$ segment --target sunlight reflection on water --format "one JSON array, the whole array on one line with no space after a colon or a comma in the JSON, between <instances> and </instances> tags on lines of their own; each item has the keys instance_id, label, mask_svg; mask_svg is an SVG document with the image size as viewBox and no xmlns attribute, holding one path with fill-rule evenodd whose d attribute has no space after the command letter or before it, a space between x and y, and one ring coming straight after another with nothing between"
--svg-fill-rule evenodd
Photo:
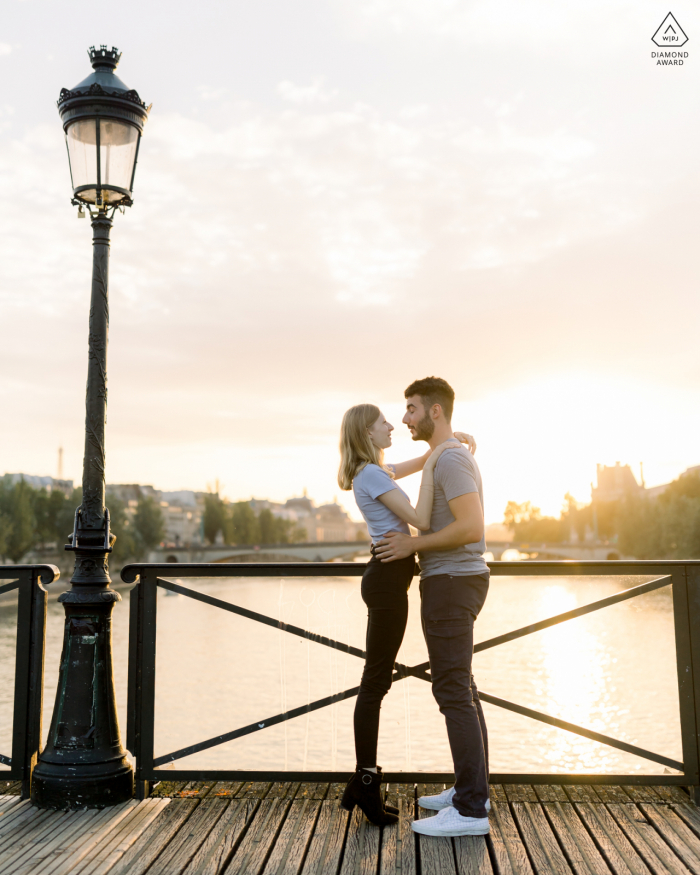
<instances>
[{"instance_id":1,"label":"sunlight reflection on water","mask_svg":"<svg viewBox=\"0 0 700 875\"><path fill-rule=\"evenodd\" d=\"M477 654L474 659L475 680L484 691L680 760L681 754L671 595L668 587ZM362 660L180 596L158 591L158 641L156 731L156 756L247 724L262 723L276 714L359 684ZM188 580L184 585L357 647L364 645L366 612L360 596L359 578ZM182 768L351 769L354 763L351 699L178 761ZM662 772L663 767L487 704L492 771L649 773ZM643 578L514 578L492 577L490 595L476 625L476 640L484 640L643 582ZM413 678L396 683L384 703L380 735L380 762L385 769L452 770L445 729L427 683ZM15 608L4 604L0 611L0 752L9 753L10 737ZM62 611L52 595L49 605L45 718L47 731L53 703L62 630ZM122 732L125 718L128 609L123 602L114 612L115 677ZM409 626L398 660L412 665L427 659L419 621L418 579L411 585Z\"/></svg>"}]
</instances>

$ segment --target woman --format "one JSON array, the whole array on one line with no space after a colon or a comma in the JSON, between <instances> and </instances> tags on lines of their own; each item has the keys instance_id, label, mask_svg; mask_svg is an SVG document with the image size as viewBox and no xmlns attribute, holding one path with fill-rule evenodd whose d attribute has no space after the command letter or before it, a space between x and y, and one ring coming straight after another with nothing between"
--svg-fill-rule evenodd
<instances>
[{"instance_id":1,"label":"woman","mask_svg":"<svg viewBox=\"0 0 700 875\"><path fill-rule=\"evenodd\" d=\"M433 476L435 464L445 448L459 446L459 440L475 448L471 436L455 433L456 441L447 441L418 458L391 466L385 465L383 458L384 450L391 446L392 426L375 405L361 403L345 412L341 426L339 484L344 491L352 489L358 506L367 524L372 541L372 557L362 578L362 597L368 608L366 659L354 714L354 728L357 764L355 772L344 792L340 805L350 811L357 804L373 824L380 825L397 822L397 809L383 806L380 794L381 769L377 764L377 745L381 702L391 686L394 663L404 636L408 613L408 590L415 571L414 556L384 564L374 556L374 545L390 531L409 532L409 524L420 530L429 530L433 499ZM415 509L411 506L408 496L394 481L423 469L418 502Z\"/></svg>"}]
</instances>

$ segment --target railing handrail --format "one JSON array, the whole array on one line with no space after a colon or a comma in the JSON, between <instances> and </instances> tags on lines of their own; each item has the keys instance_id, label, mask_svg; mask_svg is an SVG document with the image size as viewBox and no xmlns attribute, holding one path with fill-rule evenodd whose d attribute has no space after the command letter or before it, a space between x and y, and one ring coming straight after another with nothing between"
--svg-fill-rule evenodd
<instances>
[{"instance_id":1,"label":"railing handrail","mask_svg":"<svg viewBox=\"0 0 700 875\"><path fill-rule=\"evenodd\" d=\"M60 578L60 571L57 566L50 564L42 564L30 565L0 565L0 579L14 579L25 573L30 572L36 573L42 585L47 585Z\"/></svg>"},{"instance_id":2,"label":"railing handrail","mask_svg":"<svg viewBox=\"0 0 700 875\"><path fill-rule=\"evenodd\" d=\"M163 572L169 577L212 577L319 576L362 576L367 565L365 562L331 562L301 562L203 563L132 563L122 567L121 576L124 583L134 583L143 571ZM689 566L700 568L700 560L636 560L560 560L540 561L536 560L494 561L487 562L490 571L498 576L505 576L506 571L517 571L519 576L532 574L536 571L552 572L556 570L565 571L572 576L576 576L572 569L580 568L584 575L594 573L592 569L602 569L604 573L614 570L624 574L623 569L632 569L626 573L642 575L647 567L651 573L657 573L661 568L678 569Z\"/></svg>"}]
</instances>

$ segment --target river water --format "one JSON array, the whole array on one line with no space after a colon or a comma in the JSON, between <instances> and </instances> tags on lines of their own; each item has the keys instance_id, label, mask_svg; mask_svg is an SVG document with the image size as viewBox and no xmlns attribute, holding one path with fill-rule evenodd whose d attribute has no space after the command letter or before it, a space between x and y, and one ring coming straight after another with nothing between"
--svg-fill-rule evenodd
<instances>
[{"instance_id":1,"label":"river water","mask_svg":"<svg viewBox=\"0 0 700 875\"><path fill-rule=\"evenodd\" d=\"M671 593L668 587L486 651L474 656L474 675L481 690L682 761ZM359 684L362 660L159 589L156 724L156 756L252 723L262 723L275 715ZM178 761L179 768L351 770L354 766L351 699ZM202 592L355 646L363 647L366 616L358 578L178 580ZM660 773L664 767L485 703L493 772L555 772ZM494 577L485 607L476 623L477 642L610 595L651 578ZM378 759L385 770L452 770L444 723L426 682L411 678L395 683L383 706ZM0 752L10 756L16 605L0 604ZM47 732L54 699L61 644L63 611L50 594L47 639L44 728ZM124 600L114 612L115 679L122 732L125 722L129 593L123 589ZM398 661L411 665L428 659L419 623L418 579L411 585L409 625Z\"/></svg>"}]
</instances>

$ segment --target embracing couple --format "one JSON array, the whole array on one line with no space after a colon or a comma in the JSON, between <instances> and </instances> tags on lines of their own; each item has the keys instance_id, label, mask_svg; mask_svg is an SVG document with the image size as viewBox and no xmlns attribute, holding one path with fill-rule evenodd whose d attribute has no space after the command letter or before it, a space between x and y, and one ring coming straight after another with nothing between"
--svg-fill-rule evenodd
<instances>
[{"instance_id":1,"label":"embracing couple","mask_svg":"<svg viewBox=\"0 0 700 875\"><path fill-rule=\"evenodd\" d=\"M404 635L408 614L408 589L414 576L416 551L420 562L421 621L429 656L433 695L445 719L455 774L455 786L437 795L420 797L419 806L439 811L437 816L412 822L413 831L435 837L488 834L488 742L483 712L471 669L474 623L487 597L490 573L483 557L485 548L482 483L473 454L475 447L471 436L451 430L454 391L444 379L431 377L413 382L405 391L406 413L403 419L414 441L426 441L430 448L422 457L392 465L384 463L384 450L390 447L393 428L376 406L364 403L346 411L341 429L339 484L345 490L351 489L370 532L372 557L362 578L362 596L368 608L366 659L354 714L357 768L345 790L341 804L351 811L357 804L373 824L382 825L397 822L397 809L384 805L380 792L382 773L376 761L381 702L391 687L394 664ZM423 469L419 498L415 508L395 481ZM421 532L412 537L409 524Z\"/></svg>"}]
</instances>

